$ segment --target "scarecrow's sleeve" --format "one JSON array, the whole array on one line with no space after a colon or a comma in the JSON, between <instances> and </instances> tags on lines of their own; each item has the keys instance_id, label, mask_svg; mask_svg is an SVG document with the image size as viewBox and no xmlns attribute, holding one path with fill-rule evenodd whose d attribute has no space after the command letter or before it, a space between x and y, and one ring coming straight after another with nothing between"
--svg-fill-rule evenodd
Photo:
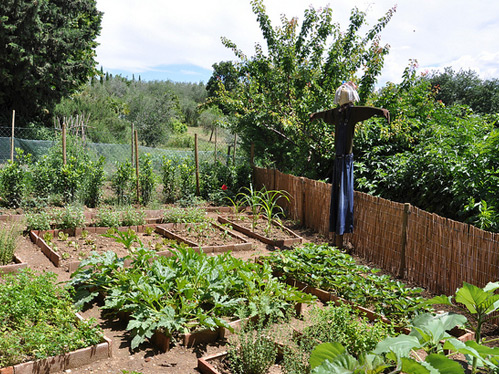
<instances>
[{"instance_id":1,"label":"scarecrow's sleeve","mask_svg":"<svg viewBox=\"0 0 499 374\"><path fill-rule=\"evenodd\" d=\"M334 123L334 109L330 109L330 110L320 112L312 113L310 116L310 120L321 119L325 120L323 121L330 124L333 123Z\"/></svg>"},{"instance_id":2,"label":"scarecrow's sleeve","mask_svg":"<svg viewBox=\"0 0 499 374\"><path fill-rule=\"evenodd\" d=\"M390 124L390 114L388 110L380 108L362 106L353 107L352 118L354 123L366 120L370 118L375 115L385 117Z\"/></svg>"}]
</instances>

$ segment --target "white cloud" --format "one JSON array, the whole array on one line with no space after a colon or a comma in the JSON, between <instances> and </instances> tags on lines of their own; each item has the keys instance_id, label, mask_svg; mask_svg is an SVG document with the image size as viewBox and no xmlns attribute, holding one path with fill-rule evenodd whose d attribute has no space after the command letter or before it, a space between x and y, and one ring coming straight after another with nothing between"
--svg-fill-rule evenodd
<instances>
[{"instance_id":1,"label":"white cloud","mask_svg":"<svg viewBox=\"0 0 499 374\"><path fill-rule=\"evenodd\" d=\"M115 69L133 72L149 71L159 66L188 64L210 69L214 63L235 58L233 53L222 45L219 37L226 36L248 55L253 55L255 42L264 42L249 0L191 0L182 2L170 0L97 0L97 7L104 12L102 35L97 39L101 44L97 50L97 61L107 69ZM391 52L387 57L380 83L388 81L398 82L410 59L417 59L422 69L452 66L456 70L462 69L473 69L485 78L498 77L499 71L499 20L499 2L495 0L483 0L473 6L466 0L422 0L416 1L402 0L388 26L382 33L382 43L391 44ZM395 0L359 0L332 4L333 17L343 28L347 27L350 10L354 5L367 12L367 19L371 26L390 8L395 5ZM328 0L263 0L274 26L280 25L280 15L284 13L289 18L296 16L301 20L305 9L311 4L316 8L327 6Z\"/></svg>"}]
</instances>

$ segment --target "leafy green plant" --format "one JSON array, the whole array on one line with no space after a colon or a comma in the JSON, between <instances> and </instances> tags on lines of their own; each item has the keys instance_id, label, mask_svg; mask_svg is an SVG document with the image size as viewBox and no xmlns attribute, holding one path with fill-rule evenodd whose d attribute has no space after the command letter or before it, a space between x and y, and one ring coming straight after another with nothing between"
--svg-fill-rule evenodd
<instances>
[{"instance_id":1,"label":"leafy green plant","mask_svg":"<svg viewBox=\"0 0 499 374\"><path fill-rule=\"evenodd\" d=\"M64 231L59 231L58 234L58 240L63 241L67 241L69 236L69 234L62 232Z\"/></svg>"},{"instance_id":2,"label":"leafy green plant","mask_svg":"<svg viewBox=\"0 0 499 374\"><path fill-rule=\"evenodd\" d=\"M21 206L26 194L27 171L24 165L31 163L31 154L25 155L22 149L16 149L17 154L14 161L8 161L0 170L0 195L3 199L1 201L3 205L14 208Z\"/></svg>"},{"instance_id":3,"label":"leafy green plant","mask_svg":"<svg viewBox=\"0 0 499 374\"><path fill-rule=\"evenodd\" d=\"M154 195L156 182L156 177L153 169L151 155L148 153L141 155L140 159L139 178L140 203L145 206L149 204L152 200Z\"/></svg>"},{"instance_id":4,"label":"leafy green plant","mask_svg":"<svg viewBox=\"0 0 499 374\"><path fill-rule=\"evenodd\" d=\"M74 204L70 204L65 206L62 210L56 211L53 213L56 223L56 227L63 229L73 229L83 227L85 226L85 221L86 219L82 207Z\"/></svg>"},{"instance_id":5,"label":"leafy green plant","mask_svg":"<svg viewBox=\"0 0 499 374\"><path fill-rule=\"evenodd\" d=\"M446 332L467 321L465 316L444 313L439 315L422 314L412 321L413 328L409 335L400 335L396 337L389 337L379 342L375 349L368 353L361 355L357 360L347 352L343 345L336 342L324 343L316 347L309 358L313 374L326 373L338 374L347 372L358 373L382 373L389 369L391 373L447 373L464 374L464 370L460 363L450 358L457 353L464 354L477 360L482 366L492 370L497 370L499 349L484 347L473 341L462 342L452 337ZM425 349L429 354L422 360L416 351ZM445 355L445 350L450 350L449 354Z\"/></svg>"},{"instance_id":6,"label":"leafy green plant","mask_svg":"<svg viewBox=\"0 0 499 374\"><path fill-rule=\"evenodd\" d=\"M134 230L130 229L129 229L125 231L117 231L114 233L108 233L102 234L102 236L114 239L119 243L123 244L124 245L126 249L130 250L131 249L133 244L135 243L139 243L140 245L140 241L137 235Z\"/></svg>"},{"instance_id":7,"label":"leafy green plant","mask_svg":"<svg viewBox=\"0 0 499 374\"><path fill-rule=\"evenodd\" d=\"M104 166L105 159L102 155L97 162L91 161L88 162L87 167L88 169L86 173L85 178L83 185L82 199L84 204L90 208L94 208L98 206L101 200L102 196L102 190L105 179Z\"/></svg>"},{"instance_id":8,"label":"leafy green plant","mask_svg":"<svg viewBox=\"0 0 499 374\"><path fill-rule=\"evenodd\" d=\"M376 321L372 323L357 310L348 304L343 304L338 306L330 305L326 308L314 308L310 313L310 325L304 329L300 339L309 340L311 346L315 346L317 342L337 342L347 347L349 353L355 357L359 357L363 353L373 350L380 341L389 336L393 336L397 335L392 325L386 323L381 321Z\"/></svg>"},{"instance_id":9,"label":"leafy green plant","mask_svg":"<svg viewBox=\"0 0 499 374\"><path fill-rule=\"evenodd\" d=\"M278 201L282 198L286 199L289 203L289 195L286 191L268 190L267 191L264 187L257 196L258 201L259 209L262 214L267 220L267 224L264 230L267 236L269 236L271 232L272 226L272 220L277 219L284 215L284 211L282 207L278 205Z\"/></svg>"},{"instance_id":10,"label":"leafy green plant","mask_svg":"<svg viewBox=\"0 0 499 374\"><path fill-rule=\"evenodd\" d=\"M365 307L370 308L397 323L406 324L408 318L417 313L430 308L421 303L425 300L421 297L422 288L409 288L399 281L393 280L389 276L377 274L379 270L356 264L351 256L327 245L319 245L307 242L305 245L289 250L274 252L265 260L276 270L283 273L285 278L292 278L322 289L332 292L338 296Z\"/></svg>"},{"instance_id":11,"label":"leafy green plant","mask_svg":"<svg viewBox=\"0 0 499 374\"><path fill-rule=\"evenodd\" d=\"M6 265L12 262L16 249L19 238L20 232L19 228L15 225L0 227L0 265Z\"/></svg>"},{"instance_id":12,"label":"leafy green plant","mask_svg":"<svg viewBox=\"0 0 499 374\"><path fill-rule=\"evenodd\" d=\"M163 196L166 203L171 203L175 202L177 194L177 190L176 165L176 161L169 159L165 156L163 156L161 168L162 181L163 185Z\"/></svg>"},{"instance_id":13,"label":"leafy green plant","mask_svg":"<svg viewBox=\"0 0 499 374\"><path fill-rule=\"evenodd\" d=\"M99 208L96 215L95 221L95 225L99 227L119 227L121 222L120 214L119 210L112 208Z\"/></svg>"},{"instance_id":14,"label":"leafy green plant","mask_svg":"<svg viewBox=\"0 0 499 374\"><path fill-rule=\"evenodd\" d=\"M481 288L463 281L463 286L456 290L455 296L446 296L444 295L435 297L427 301L428 304L439 304L455 306L469 313L475 320L475 324L469 325L475 333L475 342L481 345L483 341L482 334L482 328L484 324L499 317L495 312L499 309L499 295L495 292L499 287L499 282L489 282L485 287ZM479 361L475 356L472 364L474 373ZM458 304L453 304L453 300Z\"/></svg>"},{"instance_id":15,"label":"leafy green plant","mask_svg":"<svg viewBox=\"0 0 499 374\"><path fill-rule=\"evenodd\" d=\"M120 226L131 226L144 225L146 222L145 217L147 216L143 210L137 210L132 206L128 206L123 208L120 212L121 219Z\"/></svg>"},{"instance_id":16,"label":"leafy green plant","mask_svg":"<svg viewBox=\"0 0 499 374\"><path fill-rule=\"evenodd\" d=\"M262 374L267 373L269 369L276 361L278 351L276 343L270 339L273 335L270 328L266 328L260 323L255 326L250 322L248 325L238 331L235 338L231 340L228 349L228 357L229 365L234 374Z\"/></svg>"},{"instance_id":17,"label":"leafy green plant","mask_svg":"<svg viewBox=\"0 0 499 374\"><path fill-rule=\"evenodd\" d=\"M43 211L35 213L26 213L25 216L27 223L27 229L30 230L48 230L51 228L50 221L50 216L47 212Z\"/></svg>"},{"instance_id":18,"label":"leafy green plant","mask_svg":"<svg viewBox=\"0 0 499 374\"><path fill-rule=\"evenodd\" d=\"M127 327L132 337L131 347L134 349L158 329L173 337L177 334L203 328L214 329L221 326L229 328L228 321L231 317L250 317L258 315L280 318L298 302L311 302L312 296L304 294L274 278L270 268L235 258L229 252L218 256L210 256L186 246L172 244L171 257L156 256L155 252L142 247L138 248L126 258L119 259L115 253L110 252L100 255L96 253L82 262L80 267L72 276L71 284L75 289L79 305L89 302L101 292L105 297L105 310L130 312L131 319ZM123 264L126 259L132 260L130 267L124 268Z\"/></svg>"},{"instance_id":19,"label":"leafy green plant","mask_svg":"<svg viewBox=\"0 0 499 374\"><path fill-rule=\"evenodd\" d=\"M117 201L118 205L127 205L131 203L134 190L134 183L135 179L134 174L134 169L129 161L126 161L122 163L117 163L116 167L116 171L112 179L112 188L116 196Z\"/></svg>"},{"instance_id":20,"label":"leafy green plant","mask_svg":"<svg viewBox=\"0 0 499 374\"><path fill-rule=\"evenodd\" d=\"M163 221L169 223L189 223L202 222L206 220L206 213L203 208L195 207L182 208L176 207L165 209L163 216Z\"/></svg>"},{"instance_id":21,"label":"leafy green plant","mask_svg":"<svg viewBox=\"0 0 499 374\"><path fill-rule=\"evenodd\" d=\"M94 326L95 321L80 321L74 313L70 295L66 290L56 283L56 278L55 274L48 272L37 274L26 268L17 274L8 274L3 276L0 285L0 367L4 367L22 362L39 359L60 354L99 343L103 337L100 330Z\"/></svg>"}]
</instances>

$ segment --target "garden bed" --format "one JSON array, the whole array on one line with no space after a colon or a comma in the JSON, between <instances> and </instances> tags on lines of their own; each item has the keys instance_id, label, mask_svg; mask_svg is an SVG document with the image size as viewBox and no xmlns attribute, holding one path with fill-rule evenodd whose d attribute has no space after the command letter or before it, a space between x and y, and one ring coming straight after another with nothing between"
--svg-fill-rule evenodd
<instances>
[{"instance_id":1,"label":"garden bed","mask_svg":"<svg viewBox=\"0 0 499 374\"><path fill-rule=\"evenodd\" d=\"M231 215L226 217L218 216L218 221L223 224L229 224L236 230L248 236L256 239L264 243L280 248L302 243L303 239L291 230L274 220L270 220L270 227L268 220L262 216L259 216L258 219L253 220L252 215L242 214L237 215Z\"/></svg>"},{"instance_id":2,"label":"garden bed","mask_svg":"<svg viewBox=\"0 0 499 374\"><path fill-rule=\"evenodd\" d=\"M68 230L62 230L30 231L30 237L33 243L35 243L56 267L66 267L70 273L74 272L78 267L83 259L87 258L89 254L93 251L100 253L111 250L121 257L129 255L131 250L138 247L141 243L155 250L161 255L168 255L168 249L170 240L162 235L156 224L150 224L141 226L121 227L116 230L125 234L128 230L132 230L129 240L132 242L129 250L123 243L117 242L115 238L102 236L110 232L109 228L101 227L88 227L84 229ZM113 235L117 236L117 232Z\"/></svg>"},{"instance_id":3,"label":"garden bed","mask_svg":"<svg viewBox=\"0 0 499 374\"><path fill-rule=\"evenodd\" d=\"M15 272L19 271L19 270L27 267L27 263L22 260L17 256L14 253L12 263L5 265L0 266L0 275L3 274Z\"/></svg>"},{"instance_id":4,"label":"garden bed","mask_svg":"<svg viewBox=\"0 0 499 374\"><path fill-rule=\"evenodd\" d=\"M222 226L212 222L206 221L197 223L169 223L158 226L158 232L170 239L181 241L194 248L202 248L204 252L208 253L213 252L242 251L252 249L252 244L244 238L232 232L231 224Z\"/></svg>"}]
</instances>

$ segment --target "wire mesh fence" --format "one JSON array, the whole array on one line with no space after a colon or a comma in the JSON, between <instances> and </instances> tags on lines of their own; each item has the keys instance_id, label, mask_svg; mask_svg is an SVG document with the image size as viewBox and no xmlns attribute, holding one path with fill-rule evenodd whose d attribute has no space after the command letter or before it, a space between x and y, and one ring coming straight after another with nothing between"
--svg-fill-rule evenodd
<instances>
[{"instance_id":1,"label":"wire mesh fence","mask_svg":"<svg viewBox=\"0 0 499 374\"><path fill-rule=\"evenodd\" d=\"M21 149L26 154L31 154L33 161L36 161L48 153L50 149L60 143L60 131L56 129L51 129L45 128L41 129L29 128L14 128L14 137L12 137L12 127L0 127L0 163L1 165L17 155L16 149ZM105 159L104 168L108 173L116 169L116 164L124 162L128 160L133 163L131 144L113 144L85 142L85 148L92 158L97 159L102 156ZM139 155L147 153L150 154L154 169L159 172L164 158L174 160L181 161L187 159L194 160L194 149L190 150L178 150L139 146ZM211 162L215 160L215 151L199 151L198 154L199 163L207 162ZM216 157L218 160L226 163L233 159L233 155L218 149ZM236 161L241 160L241 157L236 157ZM12 152L12 139L14 147Z\"/></svg>"}]
</instances>

